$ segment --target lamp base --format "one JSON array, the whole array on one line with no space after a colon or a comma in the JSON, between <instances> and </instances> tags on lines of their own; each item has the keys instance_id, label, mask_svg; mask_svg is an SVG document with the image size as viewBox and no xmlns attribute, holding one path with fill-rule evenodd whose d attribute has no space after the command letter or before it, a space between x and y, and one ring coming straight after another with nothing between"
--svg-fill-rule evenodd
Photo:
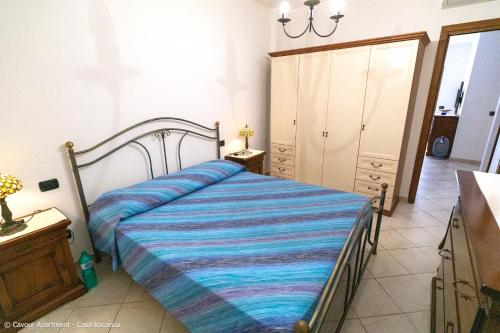
<instances>
[{"instance_id":1,"label":"lamp base","mask_svg":"<svg viewBox=\"0 0 500 333\"><path fill-rule=\"evenodd\" d=\"M0 198L1 214L1 215L4 220L4 222L0 224L0 234L4 234L10 232L24 224L24 226L23 230L26 226L24 222L24 220L20 220L16 221L12 219L12 213L8 207L6 202L5 197L2 198Z\"/></svg>"},{"instance_id":2,"label":"lamp base","mask_svg":"<svg viewBox=\"0 0 500 333\"><path fill-rule=\"evenodd\" d=\"M0 224L0 235L9 234L13 234L26 228L27 226L23 219L18 221L14 221L10 223L6 223Z\"/></svg>"}]
</instances>

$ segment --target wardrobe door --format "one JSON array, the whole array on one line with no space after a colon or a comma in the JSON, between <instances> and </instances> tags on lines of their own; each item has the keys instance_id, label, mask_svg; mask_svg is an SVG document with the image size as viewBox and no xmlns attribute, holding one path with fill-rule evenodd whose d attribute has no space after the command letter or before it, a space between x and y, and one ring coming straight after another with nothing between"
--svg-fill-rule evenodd
<instances>
[{"instance_id":1,"label":"wardrobe door","mask_svg":"<svg viewBox=\"0 0 500 333\"><path fill-rule=\"evenodd\" d=\"M295 126L297 107L298 73L299 67L299 56L287 56L272 59L271 88L271 111L270 128L271 144L295 146Z\"/></svg>"},{"instance_id":2,"label":"wardrobe door","mask_svg":"<svg viewBox=\"0 0 500 333\"><path fill-rule=\"evenodd\" d=\"M316 185L321 185L324 147L324 141L325 123L328 101L330 69L330 52L319 52L303 55L302 54L300 60L297 125L296 148L296 164L295 177L297 181L303 182Z\"/></svg>"},{"instance_id":3,"label":"wardrobe door","mask_svg":"<svg viewBox=\"0 0 500 333\"><path fill-rule=\"evenodd\" d=\"M325 141L325 148L323 168L323 186L339 190L352 192L354 188L361 127L370 54L370 46L338 50L332 52L328 110L326 122L327 126L327 137Z\"/></svg>"},{"instance_id":4,"label":"wardrobe door","mask_svg":"<svg viewBox=\"0 0 500 333\"><path fill-rule=\"evenodd\" d=\"M372 46L363 119L363 129L360 142L359 155L390 160L399 160L409 105L419 43L418 40Z\"/></svg>"}]
</instances>

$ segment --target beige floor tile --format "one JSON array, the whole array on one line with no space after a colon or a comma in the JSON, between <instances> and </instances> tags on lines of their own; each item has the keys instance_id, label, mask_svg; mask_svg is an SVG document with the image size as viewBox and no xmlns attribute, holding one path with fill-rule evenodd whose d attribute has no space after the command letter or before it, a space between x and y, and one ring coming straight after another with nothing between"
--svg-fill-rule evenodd
<instances>
[{"instance_id":1,"label":"beige floor tile","mask_svg":"<svg viewBox=\"0 0 500 333\"><path fill-rule=\"evenodd\" d=\"M377 255L373 256L370 261L368 265L368 269L372 275L372 276L377 277L394 276L401 275L410 274L399 262L386 251L378 251Z\"/></svg>"},{"instance_id":2,"label":"beige floor tile","mask_svg":"<svg viewBox=\"0 0 500 333\"><path fill-rule=\"evenodd\" d=\"M444 224L426 212L427 211L417 211L419 212L414 212L405 214L405 216L416 224L420 227L433 226L441 226Z\"/></svg>"},{"instance_id":3,"label":"beige floor tile","mask_svg":"<svg viewBox=\"0 0 500 333\"><path fill-rule=\"evenodd\" d=\"M457 201L457 196L451 196L453 197L441 198L439 200L435 200L435 204L441 208L441 210L450 210L450 212L455 205Z\"/></svg>"},{"instance_id":4,"label":"beige floor tile","mask_svg":"<svg viewBox=\"0 0 500 333\"><path fill-rule=\"evenodd\" d=\"M148 291L139 285L137 283L133 282L125 298L124 302L126 303L130 302L149 301L155 301L155 299L150 295Z\"/></svg>"},{"instance_id":5,"label":"beige floor tile","mask_svg":"<svg viewBox=\"0 0 500 333\"><path fill-rule=\"evenodd\" d=\"M160 333L189 333L189 330L171 314L166 311L165 311L161 327Z\"/></svg>"},{"instance_id":6,"label":"beige floor tile","mask_svg":"<svg viewBox=\"0 0 500 333\"><path fill-rule=\"evenodd\" d=\"M425 230L431 234L436 241L435 245L439 244L442 241L446 234L447 228L447 227L443 225L444 226L434 227L424 227Z\"/></svg>"},{"instance_id":7,"label":"beige floor tile","mask_svg":"<svg viewBox=\"0 0 500 333\"><path fill-rule=\"evenodd\" d=\"M430 315L431 317L430 311L422 311L418 312L406 313L406 315L413 324L417 329L419 333L426 333L430 332Z\"/></svg>"},{"instance_id":8,"label":"beige floor tile","mask_svg":"<svg viewBox=\"0 0 500 333\"><path fill-rule=\"evenodd\" d=\"M415 312L430 309L430 289L425 287L414 276L409 275L393 277L376 278L383 288L404 312Z\"/></svg>"},{"instance_id":9,"label":"beige floor tile","mask_svg":"<svg viewBox=\"0 0 500 333\"><path fill-rule=\"evenodd\" d=\"M434 200L422 199L417 199L414 204L414 208L418 211L426 211L443 210L443 208L437 204Z\"/></svg>"},{"instance_id":10,"label":"beige floor tile","mask_svg":"<svg viewBox=\"0 0 500 333\"><path fill-rule=\"evenodd\" d=\"M426 273L435 272L437 267L435 262L431 259L423 252L417 248L410 248L406 249L401 249L387 250L391 255L412 274Z\"/></svg>"},{"instance_id":11,"label":"beige floor tile","mask_svg":"<svg viewBox=\"0 0 500 333\"><path fill-rule=\"evenodd\" d=\"M436 276L436 272L432 272L434 273L430 273L414 274L413 277L415 277L421 284L421 285L427 288L431 288L431 284L432 278Z\"/></svg>"},{"instance_id":12,"label":"beige floor tile","mask_svg":"<svg viewBox=\"0 0 500 333\"><path fill-rule=\"evenodd\" d=\"M420 250L424 253L431 259L433 260L433 261L436 265L436 267L440 264L442 259L438 252L439 251L437 246L431 246L429 247L419 247L419 251Z\"/></svg>"},{"instance_id":13,"label":"beige floor tile","mask_svg":"<svg viewBox=\"0 0 500 333\"><path fill-rule=\"evenodd\" d=\"M400 309L384 290L375 279L366 279L368 280L363 280L357 292L352 305L358 317L365 317L399 313L402 311Z\"/></svg>"},{"instance_id":14,"label":"beige floor tile","mask_svg":"<svg viewBox=\"0 0 500 333\"><path fill-rule=\"evenodd\" d=\"M59 324L65 323L67 319L72 311L71 309L66 309L60 308L53 311L39 319L31 323L32 327L26 327L19 332L28 333L34 333L38 332L49 333L54 333L59 332L61 326L51 327L51 326Z\"/></svg>"},{"instance_id":15,"label":"beige floor tile","mask_svg":"<svg viewBox=\"0 0 500 333\"><path fill-rule=\"evenodd\" d=\"M410 228L419 227L419 225L412 221L407 217L399 213L396 213L391 217L386 220L388 221L383 221L382 225L383 223L387 224L387 225L386 229L391 229Z\"/></svg>"},{"instance_id":16,"label":"beige floor tile","mask_svg":"<svg viewBox=\"0 0 500 333\"><path fill-rule=\"evenodd\" d=\"M112 328L110 332L115 333L123 332L130 333L158 333L160 330L165 311L161 305L155 301L147 301L145 302L135 302L123 304L115 320L115 323L119 324L120 328Z\"/></svg>"},{"instance_id":17,"label":"beige floor tile","mask_svg":"<svg viewBox=\"0 0 500 333\"><path fill-rule=\"evenodd\" d=\"M133 281L124 270L119 270L121 271L103 274L98 274L98 286L95 288L90 290L87 294L72 302L69 306L73 308L91 306L113 304L121 304L124 300L133 282Z\"/></svg>"},{"instance_id":18,"label":"beige floor tile","mask_svg":"<svg viewBox=\"0 0 500 333\"><path fill-rule=\"evenodd\" d=\"M67 320L72 326L68 328L62 328L60 332L63 333L95 333L108 332L110 327L96 327L94 323L107 324L112 324L120 308L120 304L77 308L73 310ZM79 323L83 323L91 327L78 327Z\"/></svg>"},{"instance_id":19,"label":"beige floor tile","mask_svg":"<svg viewBox=\"0 0 500 333\"><path fill-rule=\"evenodd\" d=\"M404 237L410 241L413 245L417 247L426 246L430 246L439 244L440 240L437 240L434 234L429 233L426 229L422 228L409 228L405 229L398 229L398 232Z\"/></svg>"},{"instance_id":20,"label":"beige floor tile","mask_svg":"<svg viewBox=\"0 0 500 333\"><path fill-rule=\"evenodd\" d=\"M412 243L401 235L398 231L394 230L384 230L380 232L379 244L385 249L397 249L415 247Z\"/></svg>"},{"instance_id":21,"label":"beige floor tile","mask_svg":"<svg viewBox=\"0 0 500 333\"><path fill-rule=\"evenodd\" d=\"M342 328L340 332L343 333L364 333L366 332L359 319L349 319L351 320L346 320L343 324Z\"/></svg>"},{"instance_id":22,"label":"beige floor tile","mask_svg":"<svg viewBox=\"0 0 500 333\"><path fill-rule=\"evenodd\" d=\"M443 210L426 212L430 215L434 217L444 224L445 225L447 225L448 224L452 209L448 209L450 210Z\"/></svg>"},{"instance_id":23,"label":"beige floor tile","mask_svg":"<svg viewBox=\"0 0 500 333\"><path fill-rule=\"evenodd\" d=\"M366 318L362 318L361 321L367 333L417 333L418 331L409 319L403 314L398 314L396 315L380 316L376 317Z\"/></svg>"}]
</instances>

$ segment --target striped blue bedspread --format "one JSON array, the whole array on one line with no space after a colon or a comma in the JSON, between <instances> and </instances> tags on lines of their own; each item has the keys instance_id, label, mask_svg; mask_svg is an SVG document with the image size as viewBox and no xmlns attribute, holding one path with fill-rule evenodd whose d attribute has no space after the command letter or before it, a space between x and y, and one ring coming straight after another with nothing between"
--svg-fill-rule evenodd
<instances>
[{"instance_id":1,"label":"striped blue bedspread","mask_svg":"<svg viewBox=\"0 0 500 333\"><path fill-rule=\"evenodd\" d=\"M368 209L367 198L357 195L246 172L238 165L228 161L212 161L163 177L124 189L107 193L100 197L92 207L89 228L98 248L116 257L136 282L145 288L192 332L292 332L296 321L302 319L310 319L323 289L358 215L364 209Z\"/></svg>"}]
</instances>

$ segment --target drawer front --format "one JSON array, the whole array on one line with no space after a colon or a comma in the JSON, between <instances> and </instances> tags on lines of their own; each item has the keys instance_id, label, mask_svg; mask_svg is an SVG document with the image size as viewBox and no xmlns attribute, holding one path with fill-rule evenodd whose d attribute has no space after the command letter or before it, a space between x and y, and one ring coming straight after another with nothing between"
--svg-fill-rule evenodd
<instances>
[{"instance_id":1,"label":"drawer front","mask_svg":"<svg viewBox=\"0 0 500 333\"><path fill-rule=\"evenodd\" d=\"M294 176L294 167L284 165L280 164L271 164L271 173L283 175L286 175L292 177Z\"/></svg>"},{"instance_id":2,"label":"drawer front","mask_svg":"<svg viewBox=\"0 0 500 333\"><path fill-rule=\"evenodd\" d=\"M357 167L359 168L373 170L383 172L397 174L398 163L397 161L380 159L375 158L371 157L361 156L361 154L358 158L358 162Z\"/></svg>"},{"instance_id":3,"label":"drawer front","mask_svg":"<svg viewBox=\"0 0 500 333\"><path fill-rule=\"evenodd\" d=\"M283 179L294 180L294 177L292 176L287 175L283 174L280 174L272 172L271 171L270 176L277 178Z\"/></svg>"},{"instance_id":4,"label":"drawer front","mask_svg":"<svg viewBox=\"0 0 500 333\"><path fill-rule=\"evenodd\" d=\"M452 333L450 332L457 333L459 332L456 302L456 296L453 282L455 281L455 277L453 269L453 260L454 254L452 253L451 236L449 232L443 248L440 252L442 257L443 269L443 277L444 299L444 305L445 321L444 319L445 332Z\"/></svg>"},{"instance_id":5,"label":"drawer front","mask_svg":"<svg viewBox=\"0 0 500 333\"><path fill-rule=\"evenodd\" d=\"M374 196L378 196L381 195L382 189L381 184L373 183L360 180L356 180L355 183L355 191L370 194ZM393 196L393 186L389 186L386 193L386 198L392 198Z\"/></svg>"},{"instance_id":6,"label":"drawer front","mask_svg":"<svg viewBox=\"0 0 500 333\"><path fill-rule=\"evenodd\" d=\"M385 183L386 183L393 186L395 185L395 178L396 178L395 174L387 173L369 169L364 169L358 168L357 171L356 175L356 179L380 184Z\"/></svg>"},{"instance_id":7,"label":"drawer front","mask_svg":"<svg viewBox=\"0 0 500 333\"><path fill-rule=\"evenodd\" d=\"M392 199L390 199L386 198L386 200L384 204L384 210L389 211L393 210L392 209ZM380 203L379 199L375 199L373 202L373 206L374 208L378 208L380 207ZM369 197L373 197L373 195L368 193L358 192L360 191L354 191L354 193Z\"/></svg>"},{"instance_id":8,"label":"drawer front","mask_svg":"<svg viewBox=\"0 0 500 333\"><path fill-rule=\"evenodd\" d=\"M295 158L292 156L283 155L277 154L272 154L271 157L271 163L274 164L281 164L291 166L295 166Z\"/></svg>"},{"instance_id":9,"label":"drawer front","mask_svg":"<svg viewBox=\"0 0 500 333\"><path fill-rule=\"evenodd\" d=\"M460 310L460 314L459 318L461 331L470 332L478 309L478 299L479 295L477 291L472 264L470 259L469 248L460 209L460 205L456 204L456 209L452 218L450 230L451 234L453 257L453 262L455 275L454 286L456 290L456 296L458 307Z\"/></svg>"},{"instance_id":10,"label":"drawer front","mask_svg":"<svg viewBox=\"0 0 500 333\"><path fill-rule=\"evenodd\" d=\"M271 144L271 154L279 154L289 156L295 156L295 147L291 146L282 145L276 144Z\"/></svg>"}]
</instances>

